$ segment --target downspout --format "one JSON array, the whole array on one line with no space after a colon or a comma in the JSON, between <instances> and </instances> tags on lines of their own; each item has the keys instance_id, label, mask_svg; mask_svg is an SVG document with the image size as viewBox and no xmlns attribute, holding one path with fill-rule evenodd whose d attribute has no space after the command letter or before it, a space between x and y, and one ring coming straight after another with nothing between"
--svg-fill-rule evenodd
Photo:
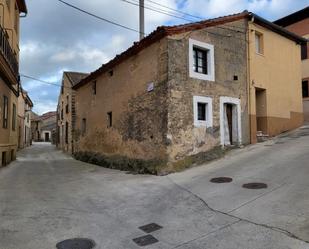
<instances>
[{"instance_id":1,"label":"downspout","mask_svg":"<svg viewBox=\"0 0 309 249\"><path fill-rule=\"evenodd\" d=\"M248 102L248 107L249 125L249 129L250 135L249 133L250 139L250 144L252 144L252 127L251 108L251 70L250 65L251 61L250 54L250 31L249 26L250 28L249 22L254 22L254 15L253 17L252 15L251 20L248 21L247 25L247 62L248 60L247 69L247 84Z\"/></svg>"}]
</instances>

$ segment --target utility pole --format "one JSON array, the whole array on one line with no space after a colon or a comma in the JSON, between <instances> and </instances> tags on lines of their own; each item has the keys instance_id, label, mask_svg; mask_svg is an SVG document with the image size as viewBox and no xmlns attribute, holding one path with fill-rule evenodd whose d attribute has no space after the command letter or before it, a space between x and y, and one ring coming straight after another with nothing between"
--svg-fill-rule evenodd
<instances>
[{"instance_id":1,"label":"utility pole","mask_svg":"<svg viewBox=\"0 0 309 249\"><path fill-rule=\"evenodd\" d=\"M144 0L139 0L140 12L139 16L140 20L140 39L141 41L144 37L145 31L145 23L144 8Z\"/></svg>"}]
</instances>

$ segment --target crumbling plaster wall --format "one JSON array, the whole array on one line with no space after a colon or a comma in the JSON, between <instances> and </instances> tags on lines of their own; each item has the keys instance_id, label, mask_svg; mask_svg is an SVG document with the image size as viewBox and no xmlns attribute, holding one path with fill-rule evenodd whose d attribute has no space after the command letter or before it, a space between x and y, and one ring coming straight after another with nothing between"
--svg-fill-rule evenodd
<instances>
[{"instance_id":1,"label":"crumbling plaster wall","mask_svg":"<svg viewBox=\"0 0 309 249\"><path fill-rule=\"evenodd\" d=\"M239 98L241 102L242 144L249 144L249 127L248 108L247 85L247 62L246 21L242 20L218 27L214 27L181 34L168 37L168 132L167 136L170 142L168 147L169 161L176 161L188 155L191 155L206 151L220 145L220 96ZM210 81L190 78L189 73L189 38L214 45L215 75L215 81ZM213 126L208 128L204 127L195 127L193 115L193 96L200 96L211 97L213 101ZM234 80L234 76L238 76L238 80ZM239 32L232 30L239 30Z\"/></svg>"}]
</instances>

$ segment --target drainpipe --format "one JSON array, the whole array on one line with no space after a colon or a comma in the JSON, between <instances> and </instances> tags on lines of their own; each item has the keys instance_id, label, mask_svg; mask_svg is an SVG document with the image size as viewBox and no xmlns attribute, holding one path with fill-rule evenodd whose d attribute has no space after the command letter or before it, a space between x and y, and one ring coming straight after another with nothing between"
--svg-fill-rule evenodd
<instances>
[{"instance_id":1,"label":"drainpipe","mask_svg":"<svg viewBox=\"0 0 309 249\"><path fill-rule=\"evenodd\" d=\"M248 62L247 73L248 81L247 79L248 84L247 87L248 101L248 105L249 123L250 139L250 143L252 143L252 127L251 112L251 73L250 75L251 71L250 64L251 60L250 55L250 35L249 22L252 23L254 22L254 16L252 16L248 23L247 32L247 50Z\"/></svg>"}]
</instances>

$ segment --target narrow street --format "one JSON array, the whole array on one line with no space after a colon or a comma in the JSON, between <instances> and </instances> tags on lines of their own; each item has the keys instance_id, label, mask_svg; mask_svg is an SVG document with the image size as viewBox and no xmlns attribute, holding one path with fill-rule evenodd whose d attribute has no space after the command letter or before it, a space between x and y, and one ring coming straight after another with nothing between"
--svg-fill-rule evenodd
<instances>
[{"instance_id":1,"label":"narrow street","mask_svg":"<svg viewBox=\"0 0 309 249\"><path fill-rule=\"evenodd\" d=\"M309 248L309 196L309 125L298 130L270 141L233 151L223 159L179 173L164 176L134 175L123 172L103 168L77 161L57 150L49 143L37 143L19 153L17 161L0 170L0 249L47 249L56 248L56 244L63 240L79 237L92 239L97 244L95 248L118 249L141 248L132 240L147 234L138 228L154 222L163 228L151 233L158 241L146 248L215 249L302 249ZM266 183L268 188L260 189L245 189L241 185L252 182ZM210 182L213 177L231 177L233 182L220 184Z\"/></svg>"}]
</instances>

